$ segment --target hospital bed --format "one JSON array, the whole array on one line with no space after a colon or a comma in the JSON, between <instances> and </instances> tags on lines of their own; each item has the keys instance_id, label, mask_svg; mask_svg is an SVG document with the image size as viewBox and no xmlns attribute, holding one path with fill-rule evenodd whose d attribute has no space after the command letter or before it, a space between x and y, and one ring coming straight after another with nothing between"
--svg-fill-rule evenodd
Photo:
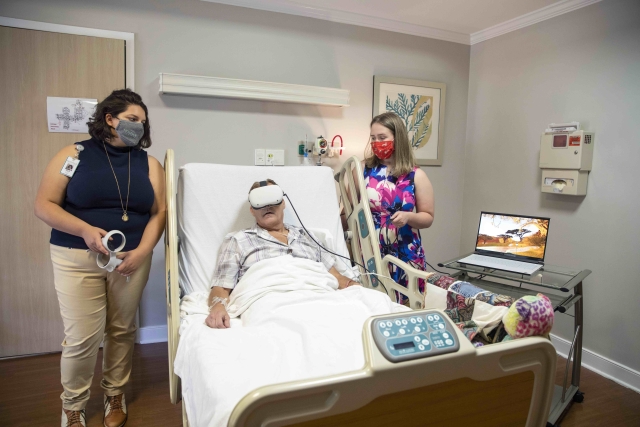
<instances>
[{"instance_id":1,"label":"hospital bed","mask_svg":"<svg viewBox=\"0 0 640 427\"><path fill-rule=\"evenodd\" d=\"M315 426L334 425L357 426L429 426L450 425L499 426L544 426L549 410L555 372L556 354L549 340L535 337L475 348L442 311L421 308L423 297L417 289L417 280L428 276L391 257L381 259L368 206L358 195L366 194L362 182L354 182L350 172L355 169L361 177L359 162L350 159L341 170L340 186L361 187L348 201L344 196L342 201L349 218L351 230L358 230L351 239L354 259L364 259L368 272L380 275L361 275L363 285L386 293L395 299L394 290L408 295L413 311L375 316L366 320L362 330L364 362L361 368L324 377L293 381L260 387L248 393L235 406L228 420L228 426ZM173 151L168 150L165 160L168 215L165 241L170 390L171 403L179 403L181 380L173 370L179 339L181 296L209 288L219 246L227 233L249 227L253 222L246 199L249 186L255 181L271 178L275 180L290 197L307 228L326 231L325 241L333 239L331 246L340 254L348 254L339 218L338 201L331 169L320 167L257 167L202 164L189 164L182 167L176 181ZM383 277L391 262L404 269L410 276L409 290ZM184 426L190 425L184 400L195 399L187 391L182 397ZM284 222L298 224L288 205ZM422 330L400 334L405 324ZM213 378L207 378L211 387L225 387ZM193 366L192 372L202 372L199 366Z\"/></svg>"}]
</instances>

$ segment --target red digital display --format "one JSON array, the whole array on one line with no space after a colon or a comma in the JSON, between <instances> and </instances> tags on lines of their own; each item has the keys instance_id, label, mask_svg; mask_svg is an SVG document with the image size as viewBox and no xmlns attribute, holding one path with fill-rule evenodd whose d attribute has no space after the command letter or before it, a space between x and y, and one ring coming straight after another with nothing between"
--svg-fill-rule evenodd
<instances>
[{"instance_id":1,"label":"red digital display","mask_svg":"<svg viewBox=\"0 0 640 427\"><path fill-rule=\"evenodd\" d=\"M556 148L563 148L567 147L567 135L554 135L553 138L553 147Z\"/></svg>"}]
</instances>

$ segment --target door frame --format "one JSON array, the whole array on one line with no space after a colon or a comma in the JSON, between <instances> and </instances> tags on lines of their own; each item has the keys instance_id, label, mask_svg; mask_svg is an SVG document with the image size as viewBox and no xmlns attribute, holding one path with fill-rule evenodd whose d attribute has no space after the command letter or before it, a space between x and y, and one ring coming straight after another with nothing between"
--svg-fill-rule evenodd
<instances>
[{"instance_id":1,"label":"door frame","mask_svg":"<svg viewBox=\"0 0 640 427\"><path fill-rule=\"evenodd\" d=\"M131 33L115 31L65 25L11 18L0 16L0 26L43 31L76 35L97 37L121 40L125 40L125 86L135 91L134 48L135 33Z\"/></svg>"},{"instance_id":2,"label":"door frame","mask_svg":"<svg viewBox=\"0 0 640 427\"><path fill-rule=\"evenodd\" d=\"M135 91L135 51L134 47L135 39L135 34L133 33L64 25L37 21L33 21L0 16L0 26L16 28L68 34L121 40L125 41L125 86ZM137 310L135 323L138 327L136 334L135 342L140 344L140 332L139 309Z\"/></svg>"}]
</instances>

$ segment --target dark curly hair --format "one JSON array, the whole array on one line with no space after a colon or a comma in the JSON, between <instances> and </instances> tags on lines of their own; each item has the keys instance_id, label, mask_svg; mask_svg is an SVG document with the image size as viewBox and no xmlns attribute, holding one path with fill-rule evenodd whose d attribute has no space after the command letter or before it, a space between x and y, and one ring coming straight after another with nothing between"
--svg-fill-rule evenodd
<instances>
[{"instance_id":1,"label":"dark curly hair","mask_svg":"<svg viewBox=\"0 0 640 427\"><path fill-rule=\"evenodd\" d=\"M111 128L106 122L105 116L108 114L115 118L121 113L125 111L130 105L138 105L144 110L147 120L143 123L144 133L136 148L149 148L152 144L150 133L150 124L148 114L148 110L142 99L138 94L127 88L114 91L97 105L94 115L87 122L89 133L92 137L101 141L109 141L112 136Z\"/></svg>"}]
</instances>

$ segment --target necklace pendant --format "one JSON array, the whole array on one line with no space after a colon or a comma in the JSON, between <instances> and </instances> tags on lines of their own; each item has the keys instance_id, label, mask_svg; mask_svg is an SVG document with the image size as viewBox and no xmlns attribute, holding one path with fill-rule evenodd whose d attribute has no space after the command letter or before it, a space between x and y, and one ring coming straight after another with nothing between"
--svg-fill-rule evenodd
<instances>
[{"instance_id":1,"label":"necklace pendant","mask_svg":"<svg viewBox=\"0 0 640 427\"><path fill-rule=\"evenodd\" d=\"M128 215L125 212L122 217L122 220L125 222L127 222L129 219Z\"/></svg>"}]
</instances>

